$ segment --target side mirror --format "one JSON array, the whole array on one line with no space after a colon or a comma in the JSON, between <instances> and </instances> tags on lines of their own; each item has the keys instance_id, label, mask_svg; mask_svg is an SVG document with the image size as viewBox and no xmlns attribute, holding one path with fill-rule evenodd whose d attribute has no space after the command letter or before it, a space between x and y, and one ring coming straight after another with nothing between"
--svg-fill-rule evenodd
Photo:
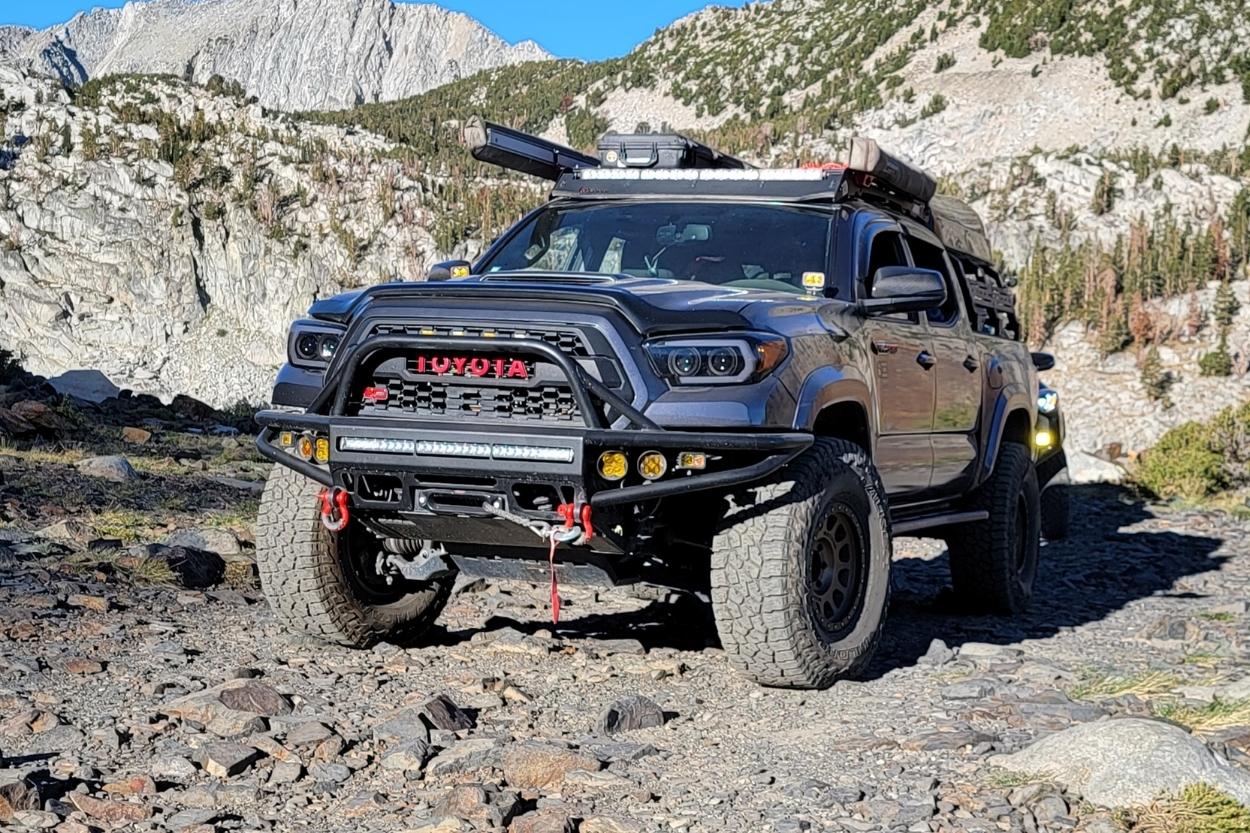
<instances>
[{"instance_id":1,"label":"side mirror","mask_svg":"<svg viewBox=\"0 0 1250 833\"><path fill-rule=\"evenodd\" d=\"M1034 366L1038 371L1043 372L1051 370L1056 366L1056 362L1055 358L1052 354L1043 352L1034 352L1030 354Z\"/></svg>"},{"instance_id":2,"label":"side mirror","mask_svg":"<svg viewBox=\"0 0 1250 833\"><path fill-rule=\"evenodd\" d=\"M445 281L453 279L466 277L471 274L471 264L464 260L451 260L435 264L428 270L427 281Z\"/></svg>"},{"instance_id":3,"label":"side mirror","mask_svg":"<svg viewBox=\"0 0 1250 833\"><path fill-rule=\"evenodd\" d=\"M880 268L872 278L872 297L859 301L859 309L866 315L876 315L919 311L943 305L947 297L946 281L939 271L905 266L893 266Z\"/></svg>"}]
</instances>

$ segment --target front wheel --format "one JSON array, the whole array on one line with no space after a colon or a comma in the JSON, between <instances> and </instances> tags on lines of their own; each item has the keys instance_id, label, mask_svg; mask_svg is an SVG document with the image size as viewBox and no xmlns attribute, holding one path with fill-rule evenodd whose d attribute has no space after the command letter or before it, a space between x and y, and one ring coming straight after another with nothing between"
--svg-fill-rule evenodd
<instances>
[{"instance_id":1,"label":"front wheel","mask_svg":"<svg viewBox=\"0 0 1250 833\"><path fill-rule=\"evenodd\" d=\"M763 685L795 688L828 688L837 678L855 675L867 664L879 640L889 597L892 548L884 491L875 469L862 449L847 441L821 438L774 481L754 489L749 500L736 500L713 544L711 572L713 611L721 641L732 666Z\"/></svg>"},{"instance_id":2,"label":"front wheel","mask_svg":"<svg viewBox=\"0 0 1250 833\"><path fill-rule=\"evenodd\" d=\"M427 630L447 602L454 577L418 583L400 580L392 587L375 570L380 543L355 521L340 534L329 533L320 522L317 498L321 486L284 466L276 465L262 496L257 532L257 563L263 589L273 610L285 626L325 641L355 647L367 647L381 641L404 643L413 640Z\"/></svg>"}]
</instances>

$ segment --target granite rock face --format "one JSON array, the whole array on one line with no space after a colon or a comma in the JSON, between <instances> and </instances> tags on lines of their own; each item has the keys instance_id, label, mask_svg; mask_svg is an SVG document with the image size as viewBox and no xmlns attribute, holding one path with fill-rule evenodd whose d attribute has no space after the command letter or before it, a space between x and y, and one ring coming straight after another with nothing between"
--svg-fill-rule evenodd
<instances>
[{"instance_id":1,"label":"granite rock face","mask_svg":"<svg viewBox=\"0 0 1250 833\"><path fill-rule=\"evenodd\" d=\"M291 110L336 109L363 103L408 97L487 68L551 57L531 40L512 46L469 17L429 4L396 3L391 0L337 0L258 2L247 0L155 0L129 3L119 9L96 9L38 33L16 27L0 31L0 56L73 84L112 73L169 73L203 82L216 75L238 82L264 105Z\"/></svg>"}]
</instances>

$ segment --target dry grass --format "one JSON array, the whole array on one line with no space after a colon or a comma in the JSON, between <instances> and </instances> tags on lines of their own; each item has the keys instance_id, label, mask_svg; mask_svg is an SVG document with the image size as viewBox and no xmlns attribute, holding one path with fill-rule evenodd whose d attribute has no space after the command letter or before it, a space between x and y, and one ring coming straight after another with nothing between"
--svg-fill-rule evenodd
<instances>
[{"instance_id":1,"label":"dry grass","mask_svg":"<svg viewBox=\"0 0 1250 833\"><path fill-rule=\"evenodd\" d=\"M1210 703L1199 706L1191 706L1173 701L1162 702L1153 705L1154 713L1160 717L1187 727L1195 732L1210 732L1225 728L1236 726L1250 725L1250 699L1226 701L1217 698Z\"/></svg>"},{"instance_id":2,"label":"dry grass","mask_svg":"<svg viewBox=\"0 0 1250 833\"><path fill-rule=\"evenodd\" d=\"M109 509L92 516L88 522L94 534L102 538L119 540L124 544L131 544L152 537L151 533L157 525L151 517L141 512L127 509Z\"/></svg>"},{"instance_id":3,"label":"dry grass","mask_svg":"<svg viewBox=\"0 0 1250 833\"><path fill-rule=\"evenodd\" d=\"M1206 784L1195 784L1182 789L1179 794L1155 802L1144 809L1122 813L1119 820L1133 833L1250 833L1250 809L1226 794Z\"/></svg>"},{"instance_id":4,"label":"dry grass","mask_svg":"<svg viewBox=\"0 0 1250 833\"><path fill-rule=\"evenodd\" d=\"M1089 675L1067 692L1072 698L1083 699L1113 698L1122 696L1133 695L1143 698L1170 692L1178 686L1184 684L1183 680L1173 673L1161 670L1150 670L1130 675L1104 674Z\"/></svg>"}]
</instances>

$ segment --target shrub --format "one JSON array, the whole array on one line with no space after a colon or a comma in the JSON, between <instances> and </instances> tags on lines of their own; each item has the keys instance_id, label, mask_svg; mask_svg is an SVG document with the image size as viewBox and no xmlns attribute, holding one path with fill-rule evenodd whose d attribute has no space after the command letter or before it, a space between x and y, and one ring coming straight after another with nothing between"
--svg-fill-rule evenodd
<instances>
[{"instance_id":1,"label":"shrub","mask_svg":"<svg viewBox=\"0 0 1250 833\"><path fill-rule=\"evenodd\" d=\"M1149 399L1159 403L1166 409L1172 406L1169 395L1171 388L1175 381L1171 373L1163 369L1157 348L1152 345L1145 355L1140 366L1140 378Z\"/></svg>"},{"instance_id":2,"label":"shrub","mask_svg":"<svg viewBox=\"0 0 1250 833\"><path fill-rule=\"evenodd\" d=\"M1202 498L1214 494L1225 487L1223 464L1220 454L1212 448L1210 432L1205 425L1191 421L1167 432L1153 448L1145 454L1135 472L1135 479L1142 487L1159 498Z\"/></svg>"},{"instance_id":3,"label":"shrub","mask_svg":"<svg viewBox=\"0 0 1250 833\"><path fill-rule=\"evenodd\" d=\"M1206 497L1228 488L1238 488L1250 485L1250 402L1221 411L1208 423L1189 422L1167 432L1152 449L1145 453L1134 474L1137 483L1151 493L1161 498L1181 497L1195 499Z\"/></svg>"},{"instance_id":4,"label":"shrub","mask_svg":"<svg viewBox=\"0 0 1250 833\"><path fill-rule=\"evenodd\" d=\"M956 59L952 53L943 53L938 56L936 63L934 73L940 73L956 65Z\"/></svg>"},{"instance_id":5,"label":"shrub","mask_svg":"<svg viewBox=\"0 0 1250 833\"><path fill-rule=\"evenodd\" d=\"M21 357L4 348L0 348L0 384L7 383L15 378L21 371Z\"/></svg>"},{"instance_id":6,"label":"shrub","mask_svg":"<svg viewBox=\"0 0 1250 833\"><path fill-rule=\"evenodd\" d=\"M1199 360L1200 374L1205 377L1227 377L1232 375L1233 366L1232 358L1228 352L1226 341L1222 338L1216 349L1201 356Z\"/></svg>"}]
</instances>

